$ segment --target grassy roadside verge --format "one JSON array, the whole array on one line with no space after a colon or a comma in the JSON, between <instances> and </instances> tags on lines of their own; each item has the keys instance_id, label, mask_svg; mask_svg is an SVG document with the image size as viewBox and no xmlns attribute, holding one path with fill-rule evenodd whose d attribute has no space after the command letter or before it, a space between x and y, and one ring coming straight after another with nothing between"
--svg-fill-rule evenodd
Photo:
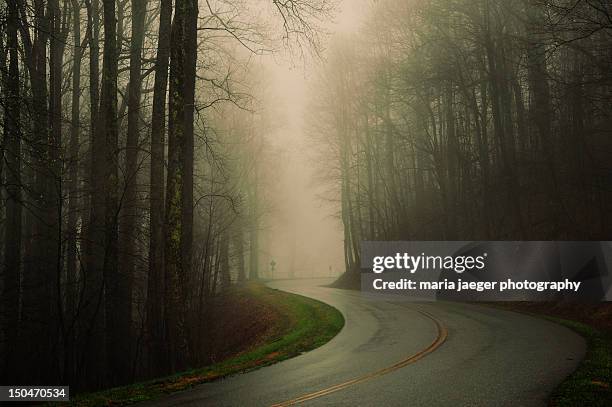
<instances>
[{"instance_id":1,"label":"grassy roadside verge","mask_svg":"<svg viewBox=\"0 0 612 407\"><path fill-rule=\"evenodd\" d=\"M187 389L199 384L216 380L230 375L249 371L293 357L322 345L329 341L340 331L344 324L344 319L339 311L324 303L305 297L268 288L260 284L252 284L245 289L246 294L254 296L257 301L263 302L279 311L281 317L271 321L278 326L269 329L270 335L260 339L259 343L250 349L213 365L178 373L170 376L130 385L78 396L69 404L76 406L120 406L157 398L167 394Z\"/></svg>"},{"instance_id":2,"label":"grassy roadside verge","mask_svg":"<svg viewBox=\"0 0 612 407\"><path fill-rule=\"evenodd\" d=\"M560 407L589 406L612 406L612 335L604 333L586 324L550 316L542 316L547 319L571 329L585 338L587 342L587 349L585 357L575 372L568 377L556 388L551 396L550 402L551 406Z\"/></svg>"},{"instance_id":3,"label":"grassy roadside verge","mask_svg":"<svg viewBox=\"0 0 612 407\"><path fill-rule=\"evenodd\" d=\"M582 406L597 407L612 406L612 332L605 330L598 329L587 323L558 317L549 313L534 312L528 307L523 307L519 304L488 304L487 305L530 315L539 318L545 319L566 327L581 335L587 341L587 348L585 356L576 370L560 383L550 396L549 405L555 407L571 407Z\"/></svg>"}]
</instances>

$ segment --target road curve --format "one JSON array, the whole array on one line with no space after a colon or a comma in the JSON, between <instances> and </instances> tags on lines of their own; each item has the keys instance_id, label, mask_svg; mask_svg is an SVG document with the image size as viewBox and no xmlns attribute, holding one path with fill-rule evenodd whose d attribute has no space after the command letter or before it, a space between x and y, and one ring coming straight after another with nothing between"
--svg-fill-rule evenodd
<instances>
[{"instance_id":1,"label":"road curve","mask_svg":"<svg viewBox=\"0 0 612 407\"><path fill-rule=\"evenodd\" d=\"M577 365L584 355L585 343L582 338L566 328L547 321L516 313L469 304L440 302L422 303L407 302L393 297L374 298L358 292L321 287L322 280L287 281L269 283L272 287L318 299L338 308L346 318L346 325L336 337L322 347L289 360L245 374L206 384L142 405L151 406L259 406L319 405L330 406L545 406L550 393Z\"/></svg>"}]
</instances>

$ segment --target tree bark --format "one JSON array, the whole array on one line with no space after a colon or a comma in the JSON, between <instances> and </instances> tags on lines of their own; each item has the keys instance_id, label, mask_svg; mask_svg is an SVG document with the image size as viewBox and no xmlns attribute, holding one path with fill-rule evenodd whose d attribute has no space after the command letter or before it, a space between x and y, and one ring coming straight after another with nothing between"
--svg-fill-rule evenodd
<instances>
[{"instance_id":1,"label":"tree bark","mask_svg":"<svg viewBox=\"0 0 612 407\"><path fill-rule=\"evenodd\" d=\"M118 193L118 167L117 162L118 140L117 101L118 51L117 36L116 5L114 0L103 0L104 49L100 105L93 155L95 159L93 164L95 184L101 187L94 190L92 207L98 209L93 219L92 226L97 237L94 242L97 247L88 272L102 273L105 286L104 304L105 308L106 350L109 366L109 379L111 384L120 384L119 373L124 364L118 360L123 357L116 347L124 338L119 314L126 309L120 305L126 301L122 286L125 282L118 270L118 246L117 221L119 208Z\"/></svg>"},{"instance_id":2,"label":"tree bark","mask_svg":"<svg viewBox=\"0 0 612 407\"><path fill-rule=\"evenodd\" d=\"M72 27L73 35L73 55L72 78L71 113L70 135L68 164L69 168L68 217L66 229L67 238L66 259L66 307L65 312L67 324L72 327L76 318L77 284L77 241L78 235L77 224L79 216L79 206L81 202L78 195L79 183L79 152L80 126L81 66L85 43L81 44L81 27L80 23L81 13L81 7L78 0L72 0L73 23ZM64 369L66 380L70 383L76 373L74 369L74 330L70 329L67 333L64 361Z\"/></svg>"},{"instance_id":3,"label":"tree bark","mask_svg":"<svg viewBox=\"0 0 612 407\"><path fill-rule=\"evenodd\" d=\"M132 336L132 312L133 278L135 270L136 245L138 208L137 195L139 144L140 132L139 128L141 93L141 74L142 62L141 58L144 35L144 26L146 10L146 0L132 0L132 14L130 52L130 75L128 87L128 114L127 137L125 155L125 167L124 192L121 207L121 213L119 229L120 235L119 269L116 298L116 310L115 321L117 328L113 359L113 368L116 369L118 383L128 383L132 377Z\"/></svg>"},{"instance_id":4,"label":"tree bark","mask_svg":"<svg viewBox=\"0 0 612 407\"><path fill-rule=\"evenodd\" d=\"M18 29L18 13L17 0L8 0L7 33L7 52L10 59L6 81L3 85L6 91L5 98L4 141L7 150L3 154L6 167L6 221L4 237L4 273L2 296L3 313L1 322L5 335L4 339L6 344L4 350L6 357L3 364L1 380L6 383L10 382L13 369L20 364L19 355L19 300L20 292L22 220L21 166L20 93L20 86L17 33Z\"/></svg>"},{"instance_id":5,"label":"tree bark","mask_svg":"<svg viewBox=\"0 0 612 407\"><path fill-rule=\"evenodd\" d=\"M164 271L164 239L163 235L164 215L164 164L165 156L164 151L166 104L172 8L172 0L161 0L160 7L160 17L153 99L151 130L150 198L150 233L149 256L149 271L147 293L147 321L148 333L151 339L150 357L150 365L153 374L161 374L164 370L164 366L162 346L163 340L163 319L162 306L164 302L164 286L163 281Z\"/></svg>"},{"instance_id":6,"label":"tree bark","mask_svg":"<svg viewBox=\"0 0 612 407\"><path fill-rule=\"evenodd\" d=\"M170 363L169 370L174 371L185 367L189 352L185 322L185 310L188 306L185 293L189 284L191 269L193 214L193 155L195 84L195 74L197 50L197 0L176 0L175 11L171 36L170 55L170 71L169 120L168 137L169 141L168 160L168 175L166 199L165 244L165 296L166 344Z\"/></svg>"}]
</instances>

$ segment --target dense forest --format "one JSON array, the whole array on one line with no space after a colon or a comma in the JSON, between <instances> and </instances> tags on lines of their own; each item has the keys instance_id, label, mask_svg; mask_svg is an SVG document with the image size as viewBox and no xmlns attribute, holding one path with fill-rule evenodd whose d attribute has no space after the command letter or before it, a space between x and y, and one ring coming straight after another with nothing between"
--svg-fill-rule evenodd
<instances>
[{"instance_id":1,"label":"dense forest","mask_svg":"<svg viewBox=\"0 0 612 407\"><path fill-rule=\"evenodd\" d=\"M267 90L274 78L257 58L282 54L298 67L313 66L304 123L326 200L335 201L343 234L345 275L353 279L359 269L361 240L609 240L612 216L612 4L606 0L208 0L0 0L0 357L1 384L70 384L72 392L85 392L164 375L209 363L204 348L210 332L207 325L212 302L223 292L248 280L256 280L274 268L261 233L278 195L281 152L269 140L281 119ZM339 3L362 10L354 31L326 35ZM300 251L301 236L294 235L286 245L293 252ZM330 261L322 273L332 275Z\"/></svg>"},{"instance_id":2,"label":"dense forest","mask_svg":"<svg viewBox=\"0 0 612 407\"><path fill-rule=\"evenodd\" d=\"M319 23L329 17L333 5L326 0L267 1L223 0L3 0L0 18L0 113L2 126L0 178L2 182L0 233L2 310L0 345L2 384L69 384L74 391L92 390L165 374L203 364L202 344L206 339L206 310L211 298L235 282L259 278L259 231L267 203L266 186L274 175L266 156L273 153L263 136L269 127L269 115L257 108L257 98L266 84L251 57L284 49L299 55L319 50Z\"/></svg>"},{"instance_id":3,"label":"dense forest","mask_svg":"<svg viewBox=\"0 0 612 407\"><path fill-rule=\"evenodd\" d=\"M345 269L358 272L361 240L609 240L612 223L612 4L605 0L392 0L371 2L358 33L337 37L329 48L326 66L321 70L310 110L310 133L325 164L321 175L335 190L344 231Z\"/></svg>"}]
</instances>

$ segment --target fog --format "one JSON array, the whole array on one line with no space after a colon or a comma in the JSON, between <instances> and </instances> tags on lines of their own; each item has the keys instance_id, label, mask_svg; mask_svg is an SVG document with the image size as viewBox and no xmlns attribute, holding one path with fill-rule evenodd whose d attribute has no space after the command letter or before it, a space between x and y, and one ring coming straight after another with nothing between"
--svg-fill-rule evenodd
<instances>
[{"instance_id":1,"label":"fog","mask_svg":"<svg viewBox=\"0 0 612 407\"><path fill-rule=\"evenodd\" d=\"M342 229L337 215L338 211L334 204L325 199L327 187L317 184L314 151L311 146L312 141L307 137L305 120L309 83L313 67L295 64L288 60L272 60L262 57L262 63L271 79L269 96L275 105L266 108L274 110L277 121L277 125L269 136L271 141L282 153L275 161L273 166L278 173L278 180L273 189L271 212L268 214L269 224L264 231L267 243L263 249L267 260L263 266L265 271L271 260L276 262L275 278L290 277L307 277L337 275L341 270L343 259Z\"/></svg>"},{"instance_id":2,"label":"fog","mask_svg":"<svg viewBox=\"0 0 612 407\"><path fill-rule=\"evenodd\" d=\"M57 382L59 376L79 390L94 390L176 372L214 359L209 326L221 314L214 304L264 286L266 278L336 277L335 286L359 288L362 241L421 240L608 240L612 224L610 177L612 158L611 6L607 1L403 0L134 0L126 1L12 0L4 3L5 18L0 35L0 154L0 239L2 304L0 350L17 379L34 378L37 383Z\"/></svg>"},{"instance_id":3,"label":"fog","mask_svg":"<svg viewBox=\"0 0 612 407\"><path fill-rule=\"evenodd\" d=\"M268 104L264 103L262 108L273 112L276 126L270 136L272 143L282 151L282 158L274 164L279 173L278 185L274 189L273 208L269 216L269 225L265 230L267 244L264 250L266 261L262 266L268 271L270 261L276 261L275 278L295 277L299 278L339 276L344 270L343 238L342 224L339 217L339 201L327 182L321 182L320 157L313 145L313 139L309 133L308 109L316 89L317 76L327 57L327 48L338 35L348 35L356 33L363 21L367 2L362 0L346 0L338 3L333 17L323 23L325 34L322 46L317 55L302 55L294 59L284 48L274 55L268 55L258 58L257 63L261 64L267 77L268 95Z\"/></svg>"}]
</instances>

